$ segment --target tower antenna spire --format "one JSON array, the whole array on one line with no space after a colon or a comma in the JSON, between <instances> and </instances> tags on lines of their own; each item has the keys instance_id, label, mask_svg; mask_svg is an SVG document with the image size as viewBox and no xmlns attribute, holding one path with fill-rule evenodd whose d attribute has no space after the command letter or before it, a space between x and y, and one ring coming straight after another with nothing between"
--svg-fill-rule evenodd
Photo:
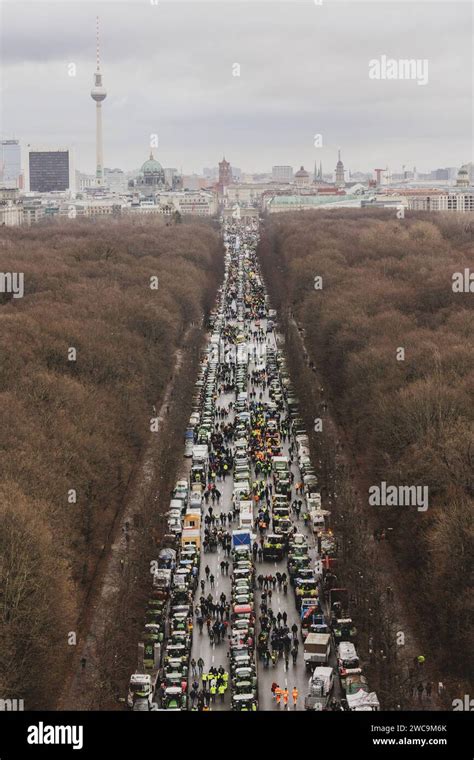
<instances>
[{"instance_id":1,"label":"tower antenna spire","mask_svg":"<svg viewBox=\"0 0 474 760\"><path fill-rule=\"evenodd\" d=\"M91 91L91 96L96 104L96 187L103 186L104 182L103 155L102 132L102 103L105 99L107 95L106 89L103 87L102 76L100 69L99 23L99 18L97 15L96 20L96 58L97 68L94 77L94 85Z\"/></svg>"},{"instance_id":2,"label":"tower antenna spire","mask_svg":"<svg viewBox=\"0 0 474 760\"><path fill-rule=\"evenodd\" d=\"M99 32L99 16L97 16L96 19L96 55L97 67L97 71L100 71L100 53Z\"/></svg>"}]
</instances>

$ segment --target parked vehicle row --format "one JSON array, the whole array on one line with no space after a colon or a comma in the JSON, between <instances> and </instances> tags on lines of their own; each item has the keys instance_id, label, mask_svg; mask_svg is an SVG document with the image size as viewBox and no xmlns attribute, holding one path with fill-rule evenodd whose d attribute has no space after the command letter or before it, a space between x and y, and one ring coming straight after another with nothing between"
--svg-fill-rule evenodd
<instances>
[{"instance_id":1,"label":"parked vehicle row","mask_svg":"<svg viewBox=\"0 0 474 760\"><path fill-rule=\"evenodd\" d=\"M198 375L183 446L189 475L177 481L168 506L166 536L153 568L152 583L140 651L139 668L130 681L128 704L132 709L225 709L227 684L230 688L230 706L233 711L259 710L259 670L272 668L289 670L290 648L296 669L299 636L303 640L302 665L309 679L303 706L308 710L327 709L335 690L342 690L345 710L378 710L378 699L369 689L357 652L357 632L349 607L350 595L337 579L338 541L331 528L331 512L323 509L318 476L311 459L310 442L284 356L275 339L276 312L271 309L256 255L257 227L234 221L224 223L225 270L224 280L209 319L210 333ZM201 679L191 658L194 611L200 628L194 650L196 661L200 645L207 663ZM256 559L261 563L286 563L286 572L269 575L268 564L256 585ZM231 411L217 408L217 398L232 396ZM220 690L205 689L209 675L219 678ZM222 660L222 641L228 642L228 665ZM205 571L199 581L200 558L209 558ZM220 503L220 488L227 475L224 503ZM194 608L194 595L200 583L200 605ZM294 593L296 613L287 609ZM230 598L227 571L231 557ZM288 615L296 614L296 623L292 627Z\"/></svg>"}]
</instances>

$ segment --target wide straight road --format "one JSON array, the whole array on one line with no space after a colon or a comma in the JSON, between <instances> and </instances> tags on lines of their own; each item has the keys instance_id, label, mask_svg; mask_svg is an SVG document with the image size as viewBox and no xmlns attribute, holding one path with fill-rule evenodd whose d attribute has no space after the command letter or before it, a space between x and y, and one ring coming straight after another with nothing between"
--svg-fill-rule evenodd
<instances>
[{"instance_id":1,"label":"wide straight road","mask_svg":"<svg viewBox=\"0 0 474 760\"><path fill-rule=\"evenodd\" d=\"M308 674L303 663L303 644L301 638L296 665L290 656L288 671L283 657L278 660L276 665L265 668L261 660L257 664L259 710L283 710L283 706L278 709L272 696L271 686L274 681L291 692L296 685L299 693L296 710L304 710L304 699L308 690ZM216 602L223 592L230 599L231 585L229 576L222 574L220 564L225 558L221 547L215 552L202 553L199 580L205 582L205 596L211 593ZM222 665L225 670L229 670L229 645L227 641L219 644L211 643L205 627L201 636L196 625L191 657L197 661L201 656L205 663L205 670L213 666L218 667ZM275 614L287 612L288 627L300 622L299 614L295 604L294 588L289 584L287 595L279 590L277 584L272 600L271 606ZM256 349L257 358L250 361L248 367L248 376L251 377L252 371L266 364L266 346L276 348L276 336L273 331L267 334L267 342L263 344L249 340L250 357ZM217 482L217 486L222 494L220 503L214 505L214 514L228 513L232 508L233 478L231 472L225 479ZM276 571L287 572L286 557L279 562L265 561L256 563L256 575L275 575ZM298 532L307 534L311 557L316 560L316 550L311 532L305 527L303 519L292 518L298 527ZM220 393L216 401L216 410L227 409L235 397L234 393ZM230 691L227 691L223 704L219 697L211 709L218 710L230 710ZM258 618L261 595L257 585L255 592L255 609ZM291 466L295 484L300 480L300 474L297 466L294 462ZM215 579L213 589L206 579L205 567L210 567L210 573ZM288 441L283 444L282 455L290 457ZM257 326L253 320L248 325L248 333L252 335ZM270 401L268 390L262 391L263 401ZM228 422L233 420L234 416L231 412L223 421ZM260 325L266 332L266 320L260 320ZM238 520L232 524L230 528L238 528ZM199 585L196 595L196 601L201 594ZM249 394L252 387L249 379L247 389ZM254 480L259 478L251 467ZM296 494L293 486L291 502ZM289 709L295 709L292 704L290 699ZM233 568L230 561L229 574ZM257 635L260 628L257 624Z\"/></svg>"}]
</instances>

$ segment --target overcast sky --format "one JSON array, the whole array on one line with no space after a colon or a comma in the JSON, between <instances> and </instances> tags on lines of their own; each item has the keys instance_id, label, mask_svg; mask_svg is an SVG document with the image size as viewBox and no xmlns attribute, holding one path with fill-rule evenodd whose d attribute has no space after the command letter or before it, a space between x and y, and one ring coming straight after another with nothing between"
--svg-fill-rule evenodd
<instances>
[{"instance_id":1,"label":"overcast sky","mask_svg":"<svg viewBox=\"0 0 474 760\"><path fill-rule=\"evenodd\" d=\"M149 153L150 134L159 133L159 147L155 154L162 164L189 172L216 165L222 155L245 171L268 171L274 163L312 169L315 161L323 160L323 171L333 170L340 146L344 164L354 171L389 166L392 171L415 167L420 171L459 164L472 160L472 9L470 3L452 0L424 2L343 2L328 0L317 6L313 0L214 2L167 0L91 0L54 2L5 0L1 3L2 55L1 136L16 137L31 145L74 146L76 168L92 173L95 165L95 106L90 96L95 66L95 16L100 15L102 73L108 95L103 105L104 164L129 170L140 166ZM423 87L415 81L370 80L368 60L382 57L428 60L429 82ZM314 134L322 134L323 148L314 148ZM76 77L68 76L69 63L76 64ZM232 76L234 63L240 64L240 77Z\"/></svg>"}]
</instances>

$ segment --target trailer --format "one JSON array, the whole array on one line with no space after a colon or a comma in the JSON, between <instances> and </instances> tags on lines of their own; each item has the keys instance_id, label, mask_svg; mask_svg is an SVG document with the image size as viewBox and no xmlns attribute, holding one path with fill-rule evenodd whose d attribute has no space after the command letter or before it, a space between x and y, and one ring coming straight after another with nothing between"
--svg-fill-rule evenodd
<instances>
[{"instance_id":1,"label":"trailer","mask_svg":"<svg viewBox=\"0 0 474 760\"><path fill-rule=\"evenodd\" d=\"M251 548L251 534L250 530L246 529L242 529L238 530L234 530L232 533L232 547L234 551L249 551Z\"/></svg>"},{"instance_id":2,"label":"trailer","mask_svg":"<svg viewBox=\"0 0 474 760\"><path fill-rule=\"evenodd\" d=\"M380 705L376 692L371 692L369 693L361 690L354 694L345 696L350 711L380 711Z\"/></svg>"},{"instance_id":3,"label":"trailer","mask_svg":"<svg viewBox=\"0 0 474 760\"><path fill-rule=\"evenodd\" d=\"M315 666L321 664L325 664L328 662L330 654L331 639L330 634L313 633L309 633L306 638L304 644L304 661L307 669L311 669Z\"/></svg>"},{"instance_id":4,"label":"trailer","mask_svg":"<svg viewBox=\"0 0 474 760\"><path fill-rule=\"evenodd\" d=\"M253 512L253 506L252 501L248 500L240 500L239 522L240 528L248 531L252 530L254 521Z\"/></svg>"}]
</instances>

